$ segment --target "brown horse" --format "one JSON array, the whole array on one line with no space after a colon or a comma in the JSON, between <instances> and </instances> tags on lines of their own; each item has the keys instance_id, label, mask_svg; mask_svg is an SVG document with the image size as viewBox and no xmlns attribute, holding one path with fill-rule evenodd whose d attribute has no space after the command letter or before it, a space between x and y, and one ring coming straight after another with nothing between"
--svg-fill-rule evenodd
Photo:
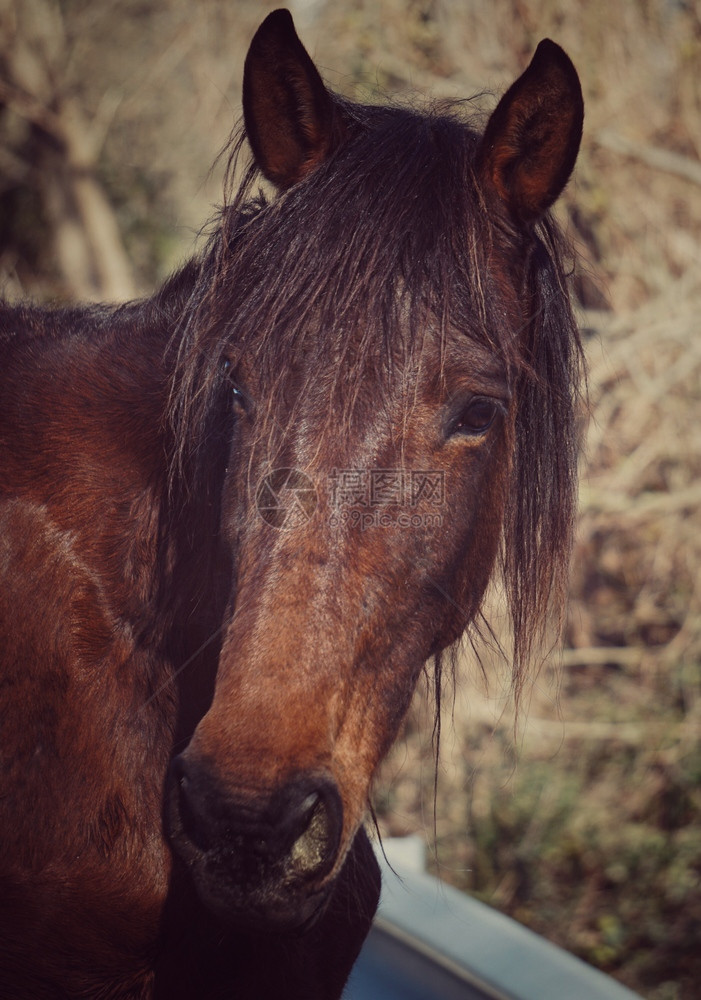
<instances>
[{"instance_id":1,"label":"brown horse","mask_svg":"<svg viewBox=\"0 0 701 1000\"><path fill-rule=\"evenodd\" d=\"M225 204L208 247L150 300L118 307L53 311L4 305L0 312L0 996L7 1000L70 998L337 998L369 927L379 892L377 868L363 828L373 776L401 724L421 668L474 625L492 571L502 568L513 618L516 681L563 581L573 516L576 448L574 420L581 355L564 281L557 231L546 213L570 176L580 141L583 110L577 73L559 46L545 40L479 135L458 105L424 110L355 105L330 94L297 37L287 11L268 16L252 41L244 73L244 125L254 158L236 195ZM250 193L262 174L278 190L272 199Z\"/></svg>"}]
</instances>

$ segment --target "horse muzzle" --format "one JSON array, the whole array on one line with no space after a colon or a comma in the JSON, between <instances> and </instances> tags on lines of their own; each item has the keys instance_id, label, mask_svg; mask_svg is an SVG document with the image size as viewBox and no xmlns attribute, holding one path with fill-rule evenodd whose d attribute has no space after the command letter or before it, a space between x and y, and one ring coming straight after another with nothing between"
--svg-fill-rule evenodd
<instances>
[{"instance_id":1,"label":"horse muzzle","mask_svg":"<svg viewBox=\"0 0 701 1000\"><path fill-rule=\"evenodd\" d=\"M188 868L199 896L209 910L230 922L264 930L306 930L323 912L334 880L330 878L338 858L344 813L339 792L330 776L316 773L297 776L267 796L228 793L205 766L183 754L173 759L168 776L167 821L171 843Z\"/></svg>"}]
</instances>

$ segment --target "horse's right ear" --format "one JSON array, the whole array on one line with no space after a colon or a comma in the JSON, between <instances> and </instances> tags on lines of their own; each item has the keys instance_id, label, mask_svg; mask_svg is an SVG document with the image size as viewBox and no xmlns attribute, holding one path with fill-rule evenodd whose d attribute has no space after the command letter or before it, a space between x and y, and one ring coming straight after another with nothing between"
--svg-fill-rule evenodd
<instances>
[{"instance_id":1,"label":"horse's right ear","mask_svg":"<svg viewBox=\"0 0 701 1000\"><path fill-rule=\"evenodd\" d=\"M268 15L254 36L245 61L243 87L243 104L245 128L255 159L263 174L280 189L285 189L299 181L319 165L340 141L343 129L339 113L314 64L297 36L290 12L281 8Z\"/></svg>"},{"instance_id":2,"label":"horse's right ear","mask_svg":"<svg viewBox=\"0 0 701 1000\"><path fill-rule=\"evenodd\" d=\"M517 224L526 225L536 222L561 193L573 169L581 140L583 120L583 101L578 75L568 56L557 44L545 38L538 46L529 66L503 96L489 120L477 152L477 170L484 187L497 197Z\"/></svg>"}]
</instances>

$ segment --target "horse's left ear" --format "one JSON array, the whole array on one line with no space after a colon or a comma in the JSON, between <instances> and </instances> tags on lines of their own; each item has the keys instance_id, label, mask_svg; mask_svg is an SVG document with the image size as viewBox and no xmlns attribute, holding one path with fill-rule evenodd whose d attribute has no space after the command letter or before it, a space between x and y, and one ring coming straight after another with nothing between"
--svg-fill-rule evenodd
<instances>
[{"instance_id":1,"label":"horse's left ear","mask_svg":"<svg viewBox=\"0 0 701 1000\"><path fill-rule=\"evenodd\" d=\"M286 189L307 175L325 159L342 137L342 124L340 115L314 64L297 36L290 12L281 8L267 16L253 38L245 61L243 85L243 105L245 129L257 163L264 175L280 189Z\"/></svg>"},{"instance_id":2,"label":"horse's left ear","mask_svg":"<svg viewBox=\"0 0 701 1000\"><path fill-rule=\"evenodd\" d=\"M517 224L531 224L537 221L561 193L573 169L581 141L583 118L583 101L578 75L570 59L557 44L545 38L538 46L529 66L503 96L489 120L477 153L477 170L483 184L499 197Z\"/></svg>"}]
</instances>

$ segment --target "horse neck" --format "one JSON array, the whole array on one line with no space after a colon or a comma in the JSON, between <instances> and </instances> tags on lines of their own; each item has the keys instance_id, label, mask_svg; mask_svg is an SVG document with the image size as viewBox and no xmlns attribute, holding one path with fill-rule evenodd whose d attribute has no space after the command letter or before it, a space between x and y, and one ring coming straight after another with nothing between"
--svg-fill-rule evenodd
<instances>
[{"instance_id":1,"label":"horse neck","mask_svg":"<svg viewBox=\"0 0 701 1000\"><path fill-rule=\"evenodd\" d=\"M115 611L137 633L157 633L159 625L155 622L159 533L167 481L168 439L165 416L170 391L167 348L175 321L173 313L154 301L112 309L100 308L53 311L36 309L0 307L0 443L0 495L42 510L46 524L71 543L78 557L97 578Z\"/></svg>"},{"instance_id":2,"label":"horse neck","mask_svg":"<svg viewBox=\"0 0 701 1000\"><path fill-rule=\"evenodd\" d=\"M214 551L216 504L198 508L198 497L173 485L168 472L174 445L168 417L175 351L172 342L197 277L197 263L187 266L151 300L114 309L96 308L53 311L0 305L0 504L18 504L40 519L57 544L69 545L73 557L98 584L111 613L153 666L156 686L191 659L194 671L214 673L217 649L215 633L223 601L212 596L213 580L225 580L229 571Z\"/></svg>"}]
</instances>

